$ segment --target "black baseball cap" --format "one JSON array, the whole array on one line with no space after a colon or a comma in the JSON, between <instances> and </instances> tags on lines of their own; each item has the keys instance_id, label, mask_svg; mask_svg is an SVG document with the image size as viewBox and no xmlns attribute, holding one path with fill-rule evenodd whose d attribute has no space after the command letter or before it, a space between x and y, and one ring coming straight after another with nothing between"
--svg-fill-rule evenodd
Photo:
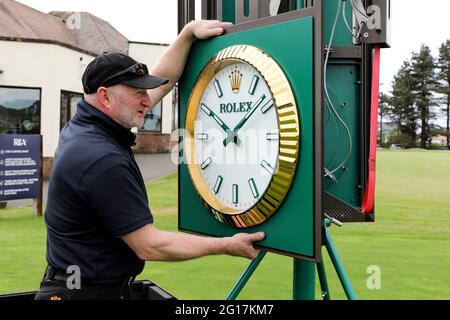
<instances>
[{"instance_id":1,"label":"black baseball cap","mask_svg":"<svg viewBox=\"0 0 450 320\"><path fill-rule=\"evenodd\" d=\"M152 89L168 83L168 80L155 76L149 74L147 66L145 64L139 63L127 55L119 53L104 53L93 60L87 67L82 78L83 89L86 94L95 93L99 87L109 87L114 85L121 84L136 88L148 89Z\"/></svg>"}]
</instances>

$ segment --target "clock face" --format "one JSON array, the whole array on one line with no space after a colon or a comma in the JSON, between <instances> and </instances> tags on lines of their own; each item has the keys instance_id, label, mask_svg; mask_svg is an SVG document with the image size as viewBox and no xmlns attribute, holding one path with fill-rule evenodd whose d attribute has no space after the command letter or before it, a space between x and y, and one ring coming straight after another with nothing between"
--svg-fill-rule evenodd
<instances>
[{"instance_id":1,"label":"clock face","mask_svg":"<svg viewBox=\"0 0 450 320\"><path fill-rule=\"evenodd\" d=\"M207 85L201 98L195 121L194 135L196 152L196 161L200 166L202 178L210 191L224 206L234 209L238 212L244 212L255 205L266 191L278 166L279 144L279 133L277 113L272 93L262 75L251 65L241 62L237 62L220 69Z\"/></svg>"},{"instance_id":2,"label":"clock face","mask_svg":"<svg viewBox=\"0 0 450 320\"><path fill-rule=\"evenodd\" d=\"M245 45L238 45L223 49L214 56L204 68L192 90L186 113L184 141L184 156L192 183L209 212L219 221L233 227L243 228L261 224L274 214L287 194L295 173L299 150L299 123L296 104L290 85L282 70L270 56L256 47Z\"/></svg>"}]
</instances>

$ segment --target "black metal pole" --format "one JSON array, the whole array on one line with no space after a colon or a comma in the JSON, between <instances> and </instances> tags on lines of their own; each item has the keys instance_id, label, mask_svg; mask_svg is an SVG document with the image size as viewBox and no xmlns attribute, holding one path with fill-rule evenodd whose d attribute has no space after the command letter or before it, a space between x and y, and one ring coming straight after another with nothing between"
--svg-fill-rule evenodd
<instances>
[{"instance_id":1,"label":"black metal pole","mask_svg":"<svg viewBox=\"0 0 450 320\"><path fill-rule=\"evenodd\" d=\"M178 33L182 30L184 26L190 22L190 21L195 20L195 0L178 0Z\"/></svg>"}]
</instances>

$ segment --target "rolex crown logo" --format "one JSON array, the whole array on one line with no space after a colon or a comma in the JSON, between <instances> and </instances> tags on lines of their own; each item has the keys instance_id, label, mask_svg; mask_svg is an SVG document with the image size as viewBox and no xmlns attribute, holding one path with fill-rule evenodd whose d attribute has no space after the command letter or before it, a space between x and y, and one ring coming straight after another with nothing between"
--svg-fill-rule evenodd
<instances>
[{"instance_id":1,"label":"rolex crown logo","mask_svg":"<svg viewBox=\"0 0 450 320\"><path fill-rule=\"evenodd\" d=\"M241 84L242 78L242 74L239 70L235 69L235 70L231 72L231 75L229 75L232 91L235 94L239 92Z\"/></svg>"}]
</instances>

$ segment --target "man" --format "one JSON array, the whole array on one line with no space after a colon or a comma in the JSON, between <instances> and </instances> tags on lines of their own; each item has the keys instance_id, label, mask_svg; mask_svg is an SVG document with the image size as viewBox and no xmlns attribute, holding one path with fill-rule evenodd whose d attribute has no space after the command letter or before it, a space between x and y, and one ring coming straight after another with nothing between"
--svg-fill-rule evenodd
<instances>
[{"instance_id":1,"label":"man","mask_svg":"<svg viewBox=\"0 0 450 320\"><path fill-rule=\"evenodd\" d=\"M100 55L88 65L83 76L84 99L78 104L77 113L62 131L53 167L45 216L47 228L47 256L48 266L36 298L40 300L79 299L130 299L130 282L143 270L144 262L153 260L172 261L186 260L214 254L225 254L253 258L259 253L252 243L264 239L264 233L242 234L224 238L210 238L160 231L153 224L153 218L150 212L144 182L131 150L135 137L130 128L143 126L145 113L158 101L171 90L181 75L191 45L195 38L204 39L221 34L228 24L217 21L196 21L188 24L156 64L150 75L145 66L124 55L115 53ZM73 276L78 270L81 277L79 284Z\"/></svg>"}]
</instances>

